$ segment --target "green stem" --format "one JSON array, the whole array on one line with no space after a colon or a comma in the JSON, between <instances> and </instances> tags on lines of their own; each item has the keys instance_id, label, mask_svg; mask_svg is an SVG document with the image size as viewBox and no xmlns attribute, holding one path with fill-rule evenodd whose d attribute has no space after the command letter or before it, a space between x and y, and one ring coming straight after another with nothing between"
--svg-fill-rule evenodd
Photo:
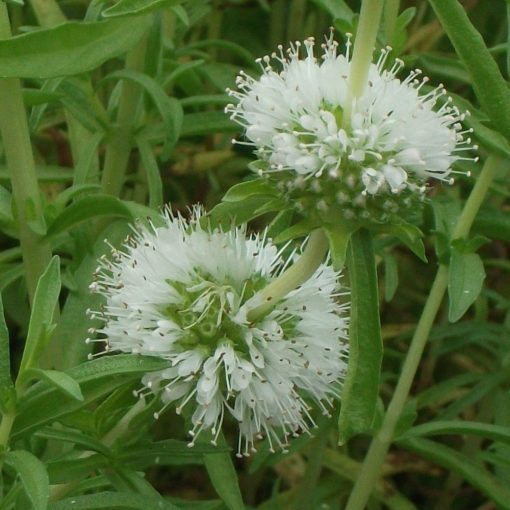
<instances>
[{"instance_id":1,"label":"green stem","mask_svg":"<svg viewBox=\"0 0 510 510\"><path fill-rule=\"evenodd\" d=\"M425 346L448 284L448 266L440 265L421 316L410 344L408 352L402 368L401 374L380 429L372 442L352 492L345 510L362 510L367 503L373 489L377 482L386 455L393 439L395 429L409 394ZM495 170L502 163L496 156L489 156L456 224L452 238L466 237L494 176Z\"/></svg>"},{"instance_id":2,"label":"green stem","mask_svg":"<svg viewBox=\"0 0 510 510\"><path fill-rule=\"evenodd\" d=\"M117 127L111 138L106 150L101 186L104 193L116 196L120 195L125 179L126 171L132 147L132 133L133 125L142 94L140 86L126 79L122 84L122 90L118 108ZM126 56L126 69L139 71L143 70L145 58L147 39L143 38Z\"/></svg>"},{"instance_id":3,"label":"green stem","mask_svg":"<svg viewBox=\"0 0 510 510\"><path fill-rule=\"evenodd\" d=\"M303 28L305 16L306 4L306 0L292 0L290 4L289 13L289 17L287 26L288 28L288 35L287 39L290 41L295 41L303 37Z\"/></svg>"},{"instance_id":4,"label":"green stem","mask_svg":"<svg viewBox=\"0 0 510 510\"><path fill-rule=\"evenodd\" d=\"M287 0L275 0L271 5L270 22L269 26L270 48L276 48L278 44L282 44L285 39L284 32L285 34L285 28L287 24L287 18L286 14L287 10Z\"/></svg>"},{"instance_id":5,"label":"green stem","mask_svg":"<svg viewBox=\"0 0 510 510\"><path fill-rule=\"evenodd\" d=\"M393 45L395 35L395 31L396 23L400 7L400 0L385 0L384 11L384 30L387 44Z\"/></svg>"},{"instance_id":6,"label":"green stem","mask_svg":"<svg viewBox=\"0 0 510 510\"><path fill-rule=\"evenodd\" d=\"M20 79L0 79L0 127L8 170L10 174L14 201L16 206L19 234L29 298L31 302L35 291L39 277L43 273L51 258L51 250L49 245L41 240L41 236L30 227L29 223L43 225L43 213L26 116L21 89ZM7 8L5 2L0 2L0 39L6 39L12 37Z\"/></svg>"},{"instance_id":7,"label":"green stem","mask_svg":"<svg viewBox=\"0 0 510 510\"><path fill-rule=\"evenodd\" d=\"M360 96L363 92L368 80L368 73L372 59L372 55L374 48L381 18L383 4L383 0L363 0L360 15L358 27L356 34L350 68L349 81L348 98L345 103L345 107L343 123L344 127L349 125L352 112L352 106L353 100Z\"/></svg>"},{"instance_id":8,"label":"green stem","mask_svg":"<svg viewBox=\"0 0 510 510\"><path fill-rule=\"evenodd\" d=\"M306 247L298 261L292 265L277 278L252 298L254 302L255 306L248 311L247 318L249 322L254 322L268 313L275 306L278 301L311 277L322 262L328 249L328 241L322 229L318 229L312 232L308 241Z\"/></svg>"},{"instance_id":9,"label":"green stem","mask_svg":"<svg viewBox=\"0 0 510 510\"><path fill-rule=\"evenodd\" d=\"M31 0L31 4L37 19L41 26L49 27L61 24L67 21L66 17L55 0Z\"/></svg>"}]
</instances>

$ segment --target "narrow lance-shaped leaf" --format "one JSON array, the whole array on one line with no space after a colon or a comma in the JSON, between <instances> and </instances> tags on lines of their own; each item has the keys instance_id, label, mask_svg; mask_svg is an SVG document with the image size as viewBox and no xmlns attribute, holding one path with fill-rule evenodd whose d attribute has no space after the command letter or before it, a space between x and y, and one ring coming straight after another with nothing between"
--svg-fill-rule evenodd
<instances>
[{"instance_id":1,"label":"narrow lance-shaped leaf","mask_svg":"<svg viewBox=\"0 0 510 510\"><path fill-rule=\"evenodd\" d=\"M5 460L6 464L12 467L19 475L25 491L31 503L34 510L46 510L49 497L49 481L45 466L42 462L29 452L20 450L21 451L10 451L5 454Z\"/></svg>"},{"instance_id":2,"label":"narrow lance-shaped leaf","mask_svg":"<svg viewBox=\"0 0 510 510\"><path fill-rule=\"evenodd\" d=\"M37 379L44 380L54 387L61 391L65 394L76 400L80 401L84 400L79 384L76 380L69 375L63 372L54 370L43 370L34 368L30 368L23 372L23 380L26 381L33 379Z\"/></svg>"},{"instance_id":3,"label":"narrow lance-shaped leaf","mask_svg":"<svg viewBox=\"0 0 510 510\"><path fill-rule=\"evenodd\" d=\"M449 268L448 293L449 297L449 318L450 322L455 322L462 317L477 298L482 289L485 276L485 272L482 260L478 254L474 253L463 254L458 252L456 249L452 249L451 254Z\"/></svg>"},{"instance_id":4,"label":"narrow lance-shaped leaf","mask_svg":"<svg viewBox=\"0 0 510 510\"><path fill-rule=\"evenodd\" d=\"M153 208L161 207L163 203L163 186L159 167L152 148L148 142L143 139L137 139L137 145L140 152L140 156L146 173L149 192L149 206Z\"/></svg>"},{"instance_id":5,"label":"narrow lance-shaped leaf","mask_svg":"<svg viewBox=\"0 0 510 510\"><path fill-rule=\"evenodd\" d=\"M162 8L166 8L174 4L178 4L180 0L119 0L112 6L106 9L102 12L102 16L106 18L131 15L158 9Z\"/></svg>"},{"instance_id":6,"label":"narrow lance-shaped leaf","mask_svg":"<svg viewBox=\"0 0 510 510\"><path fill-rule=\"evenodd\" d=\"M34 366L41 352L43 351L52 322L54 312L57 305L61 286L60 273L60 261L58 256L54 256L43 274L40 278L35 293L27 338L20 366L20 377L26 369Z\"/></svg>"},{"instance_id":7,"label":"narrow lance-shaped leaf","mask_svg":"<svg viewBox=\"0 0 510 510\"><path fill-rule=\"evenodd\" d=\"M398 444L406 449L415 453L426 459L436 463L445 468L459 475L487 496L501 509L510 510L510 489L499 481L496 477L492 475L486 470L476 461L460 453L453 449L434 441L416 437L397 441Z\"/></svg>"},{"instance_id":8,"label":"narrow lance-shaped leaf","mask_svg":"<svg viewBox=\"0 0 510 510\"><path fill-rule=\"evenodd\" d=\"M487 113L494 124L506 137L510 139L510 92L504 79L494 59L488 50L481 35L470 21L464 7L456 0L429 0L458 54L473 79L475 92L483 110Z\"/></svg>"},{"instance_id":9,"label":"narrow lance-shaped leaf","mask_svg":"<svg viewBox=\"0 0 510 510\"><path fill-rule=\"evenodd\" d=\"M347 254L347 265L351 291L350 345L348 370L342 394L342 401L339 422L339 443L343 444L353 435L365 432L371 429L376 410L383 350L379 318L377 280L374 255L370 233L362 228L352 235Z\"/></svg>"},{"instance_id":10,"label":"narrow lance-shaped leaf","mask_svg":"<svg viewBox=\"0 0 510 510\"><path fill-rule=\"evenodd\" d=\"M216 491L223 501L229 510L245 510L245 508L237 480L237 474L233 465L230 452L224 452L220 453L204 454L204 463L207 469L211 481ZM205 434L201 434L198 438L198 444L206 441ZM222 435L220 434L219 442L220 446L225 446L225 441Z\"/></svg>"},{"instance_id":11,"label":"narrow lance-shaped leaf","mask_svg":"<svg viewBox=\"0 0 510 510\"><path fill-rule=\"evenodd\" d=\"M177 99L167 96L161 85L152 78L141 73L130 70L123 70L109 74L104 80L117 79L124 79L132 81L143 88L151 98L159 112L163 120L165 127L165 135L161 157L164 161L169 158L171 150L177 141L181 133L183 118L183 112L182 107Z\"/></svg>"},{"instance_id":12,"label":"narrow lance-shaped leaf","mask_svg":"<svg viewBox=\"0 0 510 510\"><path fill-rule=\"evenodd\" d=\"M140 16L131 18L113 19L96 23L68 22L49 29L41 29L0 41L0 77L49 78L79 74L96 68L104 62L126 51L136 44L150 26L152 21L150 16Z\"/></svg>"},{"instance_id":13,"label":"narrow lance-shaped leaf","mask_svg":"<svg viewBox=\"0 0 510 510\"><path fill-rule=\"evenodd\" d=\"M0 295L0 408L4 412L10 409L14 402L15 397L14 388L11 376L10 367L9 333L5 322L3 306L1 294Z\"/></svg>"}]
</instances>

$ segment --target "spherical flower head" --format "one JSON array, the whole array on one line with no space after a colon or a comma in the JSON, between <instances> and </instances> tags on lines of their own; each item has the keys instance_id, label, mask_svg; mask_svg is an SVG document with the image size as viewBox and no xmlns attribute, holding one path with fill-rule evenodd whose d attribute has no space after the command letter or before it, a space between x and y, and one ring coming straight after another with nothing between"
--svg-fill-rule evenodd
<instances>
[{"instance_id":1,"label":"spherical flower head","mask_svg":"<svg viewBox=\"0 0 510 510\"><path fill-rule=\"evenodd\" d=\"M189 221L166 211L163 227L139 227L122 249L113 251L113 260L103 258L91 288L105 297L104 309L94 314L101 316L104 323L99 331L105 338L107 350L160 357L168 362L168 368L144 375L142 393L158 392L165 408L174 402L178 414L185 408L192 421L191 446L202 431L210 430L216 442L225 415L231 415L239 424L239 454L252 452L256 438L268 436L270 443L285 447L288 437L309 429L314 423L310 410L313 401L326 415L339 395L346 367L347 345L346 305L339 304L339 275L328 265L321 265L311 279L279 301L271 312L250 324L246 313L258 300L257 292L273 280L289 262L264 234L247 235L244 227L225 231L202 226L201 212L196 209Z\"/></svg>"},{"instance_id":2,"label":"spherical flower head","mask_svg":"<svg viewBox=\"0 0 510 510\"><path fill-rule=\"evenodd\" d=\"M314 41L311 37L302 44L297 42L285 53L280 45L277 53L258 60L262 70L261 78L255 79L242 72L237 79L238 91L228 91L238 102L225 108L231 117L245 128L248 144L257 148L259 173L274 181L285 195L305 207L312 205L321 210L339 206L346 219L386 222L403 208L414 207L424 193L427 179L432 178L451 183L452 164L463 158L462 153L473 147L460 123L465 118L447 97L437 109L438 99L446 93L441 85L427 93L421 93L427 78L419 78L421 71L415 70L402 81L396 76L404 64L398 59L389 69L385 69L390 49L383 49L378 60L370 65L367 85L360 96L353 99L349 89L351 67L349 37L345 54L337 54L338 43L330 36L322 46L322 59L314 57Z\"/></svg>"}]
</instances>

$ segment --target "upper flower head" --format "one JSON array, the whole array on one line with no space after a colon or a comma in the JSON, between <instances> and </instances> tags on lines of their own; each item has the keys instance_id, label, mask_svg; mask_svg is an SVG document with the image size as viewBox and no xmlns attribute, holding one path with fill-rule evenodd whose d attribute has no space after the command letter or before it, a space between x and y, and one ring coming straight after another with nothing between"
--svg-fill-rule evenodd
<instances>
[{"instance_id":1,"label":"upper flower head","mask_svg":"<svg viewBox=\"0 0 510 510\"><path fill-rule=\"evenodd\" d=\"M338 275L330 266L322 265L310 279L279 302L270 313L251 324L246 318L250 299L285 267L286 262L275 246L263 235L246 236L245 229L211 230L200 225L200 211L196 209L190 222L166 212L164 227L140 228L120 251L113 250L114 260L103 259L91 289L106 297L104 309L99 314L105 322L99 332L106 337L107 349L159 357L168 361L168 368L145 375L142 381L146 388L160 393L164 407L175 401L178 413L184 408L189 409L193 426L190 432L194 438L203 430L211 430L215 440L220 431L225 412L239 421L240 432L239 452L253 449L254 439L262 434L283 447L289 434L308 429L313 424L308 405L314 400L325 414L338 395L345 370L347 320L344 316L345 306L338 304Z\"/></svg>"},{"instance_id":2,"label":"upper flower head","mask_svg":"<svg viewBox=\"0 0 510 510\"><path fill-rule=\"evenodd\" d=\"M458 154L471 148L471 140L465 136L461 123L465 116L447 98L441 107L435 108L439 98L445 94L442 85L424 94L421 89L428 79L419 79L420 71L416 70L403 80L395 77L404 64L398 59L389 69L385 69L389 49L382 50L378 61L370 65L368 82L361 96L353 99L349 89L351 67L348 40L346 54L337 54L337 42L330 37L322 46L323 54L319 61L314 55L314 42L311 37L304 42L304 59L299 41L292 45L285 56L281 45L278 53L258 60L263 72L258 80L241 72L237 79L238 91L228 91L238 102L225 108L232 118L245 127L248 143L255 146L261 162L260 173L283 182L282 190L299 197L309 192L321 194L315 204L321 209L333 204L340 204L347 218L369 218L384 221L402 205L411 205L412 197L423 194L425 181L430 177L451 183L452 164L463 157Z\"/></svg>"}]
</instances>

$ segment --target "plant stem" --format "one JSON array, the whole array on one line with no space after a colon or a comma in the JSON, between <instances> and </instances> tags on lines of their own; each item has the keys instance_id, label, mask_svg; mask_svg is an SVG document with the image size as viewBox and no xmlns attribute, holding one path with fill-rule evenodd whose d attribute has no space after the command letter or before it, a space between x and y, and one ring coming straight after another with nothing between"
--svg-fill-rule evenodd
<instances>
[{"instance_id":1,"label":"plant stem","mask_svg":"<svg viewBox=\"0 0 510 510\"><path fill-rule=\"evenodd\" d=\"M349 96L345 103L346 107L344 113L343 123L344 127L349 125L352 112L352 104L354 100L362 94L367 83L369 67L372 62L372 54L374 49L382 12L383 0L363 0L360 15L358 27L355 38L352 57L350 66L349 85L348 92Z\"/></svg>"},{"instance_id":2,"label":"plant stem","mask_svg":"<svg viewBox=\"0 0 510 510\"><path fill-rule=\"evenodd\" d=\"M41 26L50 27L63 23L67 21L66 17L58 4L55 0L31 0L31 5L35 13L37 19Z\"/></svg>"},{"instance_id":3,"label":"plant stem","mask_svg":"<svg viewBox=\"0 0 510 510\"><path fill-rule=\"evenodd\" d=\"M116 196L120 195L125 179L126 171L132 146L132 129L142 93L139 85L126 80L122 84L122 92L119 102L117 120L117 128L113 134L106 149L104 166L101 185L104 193ZM145 58L147 40L145 36L133 49L127 53L125 68L138 71L143 69Z\"/></svg>"},{"instance_id":4,"label":"plant stem","mask_svg":"<svg viewBox=\"0 0 510 510\"><path fill-rule=\"evenodd\" d=\"M10 174L14 202L16 207L20 244L22 253L29 298L32 301L39 277L43 273L51 258L51 250L49 245L41 240L42 236L34 231L29 224L44 225L43 212L25 111L19 78L0 79L0 127L8 170ZM6 39L12 37L7 8L5 2L0 2L0 39Z\"/></svg>"},{"instance_id":5,"label":"plant stem","mask_svg":"<svg viewBox=\"0 0 510 510\"><path fill-rule=\"evenodd\" d=\"M289 10L288 16L289 16L287 27L288 31L287 38L290 41L295 41L303 37L303 28L305 16L306 4L305 0L291 0Z\"/></svg>"},{"instance_id":6,"label":"plant stem","mask_svg":"<svg viewBox=\"0 0 510 510\"><path fill-rule=\"evenodd\" d=\"M385 0L384 9L384 30L387 44L392 45L394 40L396 23L400 7L400 0Z\"/></svg>"},{"instance_id":7,"label":"plant stem","mask_svg":"<svg viewBox=\"0 0 510 510\"><path fill-rule=\"evenodd\" d=\"M380 429L372 442L346 507L346 510L362 510L368 501L371 493L378 480L382 464L392 441L396 426L408 397L425 346L448 284L448 266L440 265L427 300L414 334L397 384ZM496 156L489 156L456 224L452 238L466 237L487 191L493 179L496 167L502 162Z\"/></svg>"},{"instance_id":8,"label":"plant stem","mask_svg":"<svg viewBox=\"0 0 510 510\"><path fill-rule=\"evenodd\" d=\"M317 229L311 233L305 249L299 259L273 281L252 298L255 306L248 311L247 318L249 322L254 322L268 313L276 305L278 301L311 277L322 262L328 249L328 241L322 229Z\"/></svg>"}]
</instances>

